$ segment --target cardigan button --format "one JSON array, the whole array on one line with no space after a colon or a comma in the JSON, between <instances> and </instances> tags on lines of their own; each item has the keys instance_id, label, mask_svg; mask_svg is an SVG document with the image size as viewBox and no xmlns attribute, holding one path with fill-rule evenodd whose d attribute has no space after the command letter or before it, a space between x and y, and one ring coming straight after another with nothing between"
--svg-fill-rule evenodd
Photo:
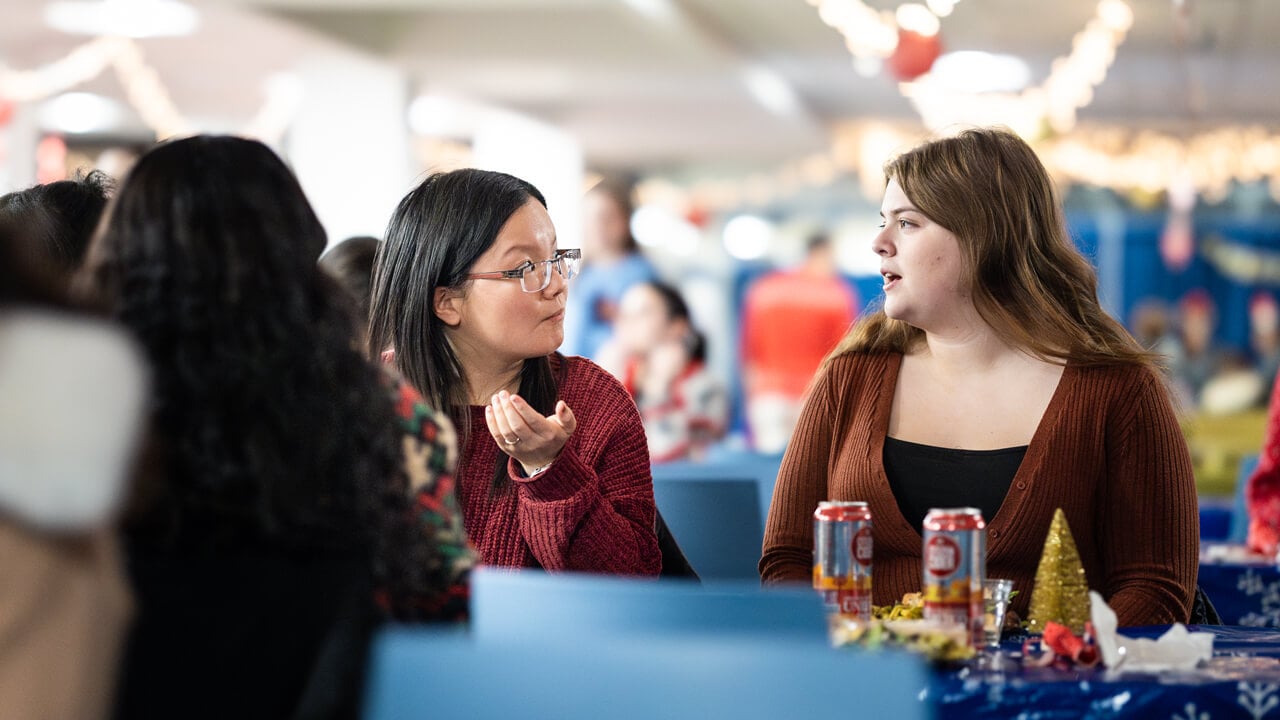
<instances>
[{"instance_id":1,"label":"cardigan button","mask_svg":"<svg viewBox=\"0 0 1280 720\"><path fill-rule=\"evenodd\" d=\"M989 534L991 538L997 538L1000 536L1000 532L997 530L993 529L989 531Z\"/></svg>"},{"instance_id":2,"label":"cardigan button","mask_svg":"<svg viewBox=\"0 0 1280 720\"><path fill-rule=\"evenodd\" d=\"M1025 490L1026 488L1026 482L1024 481L1018 481L1016 484L1017 489L1021 490Z\"/></svg>"}]
</instances>

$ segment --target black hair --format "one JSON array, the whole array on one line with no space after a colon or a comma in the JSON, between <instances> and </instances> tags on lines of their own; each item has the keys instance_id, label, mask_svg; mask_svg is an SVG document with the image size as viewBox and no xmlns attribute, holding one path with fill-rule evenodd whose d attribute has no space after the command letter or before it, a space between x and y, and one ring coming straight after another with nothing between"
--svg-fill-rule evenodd
<instances>
[{"instance_id":1,"label":"black hair","mask_svg":"<svg viewBox=\"0 0 1280 720\"><path fill-rule=\"evenodd\" d=\"M355 236L346 239L329 249L320 259L320 264L346 292L353 304L353 309L361 329L368 326L370 299L375 258L380 244L380 239L369 236Z\"/></svg>"},{"instance_id":2,"label":"black hair","mask_svg":"<svg viewBox=\"0 0 1280 720\"><path fill-rule=\"evenodd\" d=\"M86 174L79 173L72 179L43 184L0 196L0 225L4 226L15 241L30 245L34 256L48 264L53 272L68 277L79 268L114 187L114 181L103 171L93 170Z\"/></svg>"},{"instance_id":3,"label":"black hair","mask_svg":"<svg viewBox=\"0 0 1280 720\"><path fill-rule=\"evenodd\" d=\"M141 157L121 187L103 231L91 249L86 274L117 317L141 342L154 370L153 429L163 450L164 468L153 487L140 488L125 530L158 546L199 553L228 548L280 547L329 552L368 551L372 580L386 592L393 616L415 617L413 598L436 595L450 583L431 541L416 526L393 408L384 382L351 341L355 331L334 284L316 265L326 234L292 173L271 150L259 142L231 137L198 136L162 144Z\"/></svg>"},{"instance_id":4,"label":"black hair","mask_svg":"<svg viewBox=\"0 0 1280 720\"><path fill-rule=\"evenodd\" d=\"M661 300L666 311L668 320L673 321L683 320L688 326L690 337L689 348L690 358L695 361L705 362L706 356L706 339L694 326L689 306L679 291L672 285L659 281L645 281L639 284L650 288L656 292Z\"/></svg>"},{"instance_id":5,"label":"black hair","mask_svg":"<svg viewBox=\"0 0 1280 720\"><path fill-rule=\"evenodd\" d=\"M467 277L477 259L492 246L505 223L531 199L546 207L545 197L530 183L508 174L471 168L432 174L402 199L389 222L376 262L370 311L369 350L374 358L393 348L396 367L435 407L446 410L456 426L462 448L468 446L470 430L469 402L463 369L445 334L446 325L435 315L434 300L437 288L460 288L470 282ZM519 394L543 415L553 414L558 396L558 384L549 356L525 360L521 373ZM494 473L494 489L504 486L508 456L500 450Z\"/></svg>"}]
</instances>

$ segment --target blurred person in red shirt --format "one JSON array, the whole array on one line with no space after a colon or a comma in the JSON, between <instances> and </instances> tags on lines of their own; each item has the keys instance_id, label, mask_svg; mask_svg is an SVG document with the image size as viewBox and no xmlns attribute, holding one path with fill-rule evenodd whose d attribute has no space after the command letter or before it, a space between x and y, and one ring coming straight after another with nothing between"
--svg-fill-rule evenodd
<instances>
[{"instance_id":1,"label":"blurred person in red shirt","mask_svg":"<svg viewBox=\"0 0 1280 720\"><path fill-rule=\"evenodd\" d=\"M846 333L857 316L858 295L838 274L831 239L826 233L816 233L808 239L804 262L796 269L772 272L757 280L747 291L743 312L742 353L747 410L752 446L760 452L779 453L784 449L799 415L809 384L824 358Z\"/></svg>"}]
</instances>

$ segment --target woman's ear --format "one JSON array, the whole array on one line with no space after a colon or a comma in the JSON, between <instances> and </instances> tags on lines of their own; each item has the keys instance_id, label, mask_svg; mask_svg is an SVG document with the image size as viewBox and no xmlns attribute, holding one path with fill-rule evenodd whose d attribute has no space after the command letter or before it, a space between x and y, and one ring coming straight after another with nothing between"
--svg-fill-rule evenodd
<instances>
[{"instance_id":1,"label":"woman's ear","mask_svg":"<svg viewBox=\"0 0 1280 720\"><path fill-rule=\"evenodd\" d=\"M448 326L455 327L460 324L461 320L460 306L462 298L460 294L449 288L439 287L434 290L433 309L437 317Z\"/></svg>"}]
</instances>

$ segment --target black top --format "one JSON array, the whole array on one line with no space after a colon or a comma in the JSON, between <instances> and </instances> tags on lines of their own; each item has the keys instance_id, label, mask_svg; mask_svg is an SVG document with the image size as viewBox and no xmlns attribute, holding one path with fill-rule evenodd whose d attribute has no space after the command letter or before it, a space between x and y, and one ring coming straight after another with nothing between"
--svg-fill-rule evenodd
<instances>
[{"instance_id":1,"label":"black top","mask_svg":"<svg viewBox=\"0 0 1280 720\"><path fill-rule=\"evenodd\" d=\"M1001 505L1027 450L1027 446L982 451L942 448L885 437L883 462L888 481L902 515L918 531L922 531L923 519L931 508L974 507L981 510L984 520L990 522Z\"/></svg>"},{"instance_id":2,"label":"black top","mask_svg":"<svg viewBox=\"0 0 1280 720\"><path fill-rule=\"evenodd\" d=\"M167 552L132 538L127 544L127 563L138 612L125 645L115 712L116 720L139 718L317 720L358 717L368 645L377 617L366 551L303 552L270 547L202 553Z\"/></svg>"}]
</instances>

